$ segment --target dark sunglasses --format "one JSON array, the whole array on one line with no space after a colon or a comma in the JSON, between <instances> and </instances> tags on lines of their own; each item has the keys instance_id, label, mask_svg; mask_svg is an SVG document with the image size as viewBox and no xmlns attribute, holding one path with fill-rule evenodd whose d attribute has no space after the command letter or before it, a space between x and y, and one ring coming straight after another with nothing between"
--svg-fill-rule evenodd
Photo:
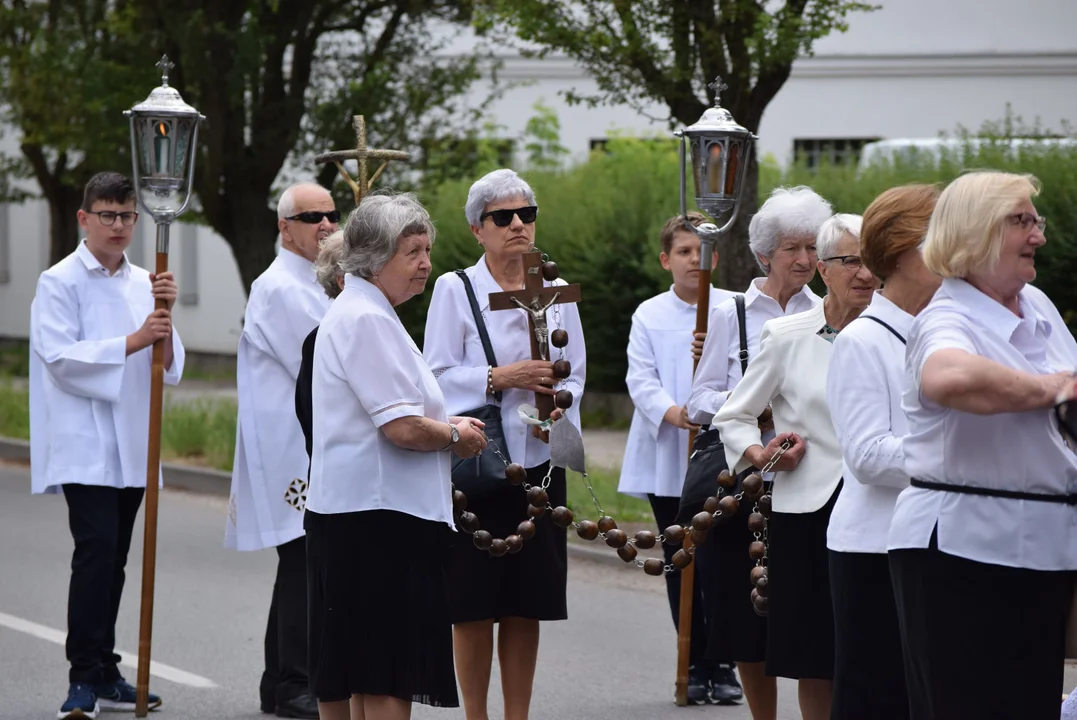
<instances>
[{"instance_id":1,"label":"dark sunglasses","mask_svg":"<svg viewBox=\"0 0 1077 720\"><path fill-rule=\"evenodd\" d=\"M538 210L538 206L528 206L514 209L502 209L485 212L480 217L480 225L489 216L497 227L508 227L512 222L514 215L518 215L522 223L526 224L530 224L535 222Z\"/></svg>"},{"instance_id":2,"label":"dark sunglasses","mask_svg":"<svg viewBox=\"0 0 1077 720\"><path fill-rule=\"evenodd\" d=\"M338 223L340 219L340 210L334 210L326 212L320 211L307 211L285 218L288 220L299 221L308 224L319 224L324 218L328 219L331 223Z\"/></svg>"}]
</instances>

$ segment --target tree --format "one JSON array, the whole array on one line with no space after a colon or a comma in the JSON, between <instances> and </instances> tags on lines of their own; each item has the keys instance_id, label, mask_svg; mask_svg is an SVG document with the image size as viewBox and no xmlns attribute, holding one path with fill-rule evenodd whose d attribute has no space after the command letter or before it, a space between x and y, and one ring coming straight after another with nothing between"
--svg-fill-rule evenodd
<instances>
[{"instance_id":1,"label":"tree","mask_svg":"<svg viewBox=\"0 0 1077 720\"><path fill-rule=\"evenodd\" d=\"M572 91L565 96L570 102L626 104L642 111L643 103L657 101L667 105L669 123L693 124L713 101L715 92L707 85L719 75L728 86L721 96L722 103L745 128L757 134L763 112L788 78L794 59L811 53L814 42L834 31L845 31L848 13L876 9L870 4L854 0L786 0L782 3L759 0L485 0L476 21L482 30L508 30L524 43L524 52L540 56L560 52L579 62L598 85L599 93L588 97ZM754 154L749 163L741 213L732 233L722 239L716 277L720 286L741 290L757 272L745 241L748 221L757 208L758 165Z\"/></svg>"}]
</instances>

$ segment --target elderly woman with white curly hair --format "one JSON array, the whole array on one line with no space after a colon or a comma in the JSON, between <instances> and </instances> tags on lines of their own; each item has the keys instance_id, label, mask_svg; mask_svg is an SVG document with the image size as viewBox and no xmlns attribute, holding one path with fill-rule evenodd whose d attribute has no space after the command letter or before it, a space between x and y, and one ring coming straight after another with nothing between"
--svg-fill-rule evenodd
<instances>
[{"instance_id":1,"label":"elderly woman with white curly hair","mask_svg":"<svg viewBox=\"0 0 1077 720\"><path fill-rule=\"evenodd\" d=\"M807 312L767 321L760 335L758 354L713 420L722 438L728 465L733 472L765 468L787 443L789 447L773 466L772 510L768 523L769 548L766 553L769 609L767 623L766 676L797 678L801 715L806 720L828 720L831 713L831 690L834 668L834 627L826 536L828 523L842 483L842 454L826 402L826 386L833 339L870 303L878 282L860 260L861 216L838 214L825 222L817 237L818 269L828 291L823 301ZM770 406L776 435L768 442L757 418ZM752 715L760 720L776 717L776 708L772 707ZM752 586L742 574L738 590L749 598ZM751 511L745 506L738 515Z\"/></svg>"},{"instance_id":2,"label":"elderly woman with white curly hair","mask_svg":"<svg viewBox=\"0 0 1077 720\"><path fill-rule=\"evenodd\" d=\"M583 331L576 304L556 304L546 312L549 333L566 330L570 341L562 350L572 369L569 376L558 382L551 361L532 360L528 313L522 309L490 312L490 294L524 288L524 254L534 249L538 207L532 187L512 170L501 169L488 174L471 185L464 211L472 233L484 252L475 265L462 271L446 273L435 284L426 324L424 355L444 393L448 412L463 413L490 405L499 405L508 459L526 468L528 484L539 486L550 471L549 503L556 507L566 502L564 468L549 468L550 454L545 433L530 431L518 414L519 405L535 405L535 393L553 395L557 384L571 392L575 400L563 419L579 427L579 403L583 393L586 361ZM457 672L467 720L485 720L494 644L494 625L498 625L497 645L506 720L525 720L528 716L539 642L539 622L566 619L567 548L565 530L554 525L548 514L534 519L535 532L518 553L494 557L459 538L453 550L450 592ZM528 516L528 501L522 486L507 483L483 497L468 497L468 507L495 538L510 536ZM488 360L475 318L477 314L487 330L494 359ZM477 308L473 311L468 293L473 292ZM560 278L545 285L565 285Z\"/></svg>"},{"instance_id":3,"label":"elderly woman with white curly hair","mask_svg":"<svg viewBox=\"0 0 1077 720\"><path fill-rule=\"evenodd\" d=\"M430 252L435 233L428 214L412 195L367 195L350 217L344 232L344 288L325 314L315 342L312 393L312 458L305 519L308 568L310 680L322 720L401 720L410 716L412 702L445 707L457 707L448 601L448 547L453 527L449 453L471 458L487 445L479 422L449 416L441 389L394 308L423 291L431 269Z\"/></svg>"}]
</instances>

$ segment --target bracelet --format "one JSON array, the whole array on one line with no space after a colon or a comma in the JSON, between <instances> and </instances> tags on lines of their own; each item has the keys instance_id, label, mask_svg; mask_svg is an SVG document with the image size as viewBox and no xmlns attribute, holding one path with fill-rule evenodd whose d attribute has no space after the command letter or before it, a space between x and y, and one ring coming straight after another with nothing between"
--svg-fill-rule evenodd
<instances>
[{"instance_id":1,"label":"bracelet","mask_svg":"<svg viewBox=\"0 0 1077 720\"><path fill-rule=\"evenodd\" d=\"M486 395L492 395L496 392L494 390L493 377L493 366L489 366L488 365Z\"/></svg>"}]
</instances>

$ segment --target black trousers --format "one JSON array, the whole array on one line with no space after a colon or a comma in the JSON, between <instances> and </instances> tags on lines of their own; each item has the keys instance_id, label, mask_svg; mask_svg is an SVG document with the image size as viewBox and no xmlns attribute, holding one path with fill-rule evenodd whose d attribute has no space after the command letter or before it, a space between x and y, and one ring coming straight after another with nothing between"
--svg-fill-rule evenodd
<instances>
[{"instance_id":1,"label":"black trousers","mask_svg":"<svg viewBox=\"0 0 1077 720\"><path fill-rule=\"evenodd\" d=\"M693 588L692 622L689 659L690 665L699 666L706 664L707 635L706 628L706 609L703 591L706 579L712 574L699 567L695 567L696 576ZM666 497L649 494L648 498L660 533L675 522L680 502L680 497ZM675 570L665 574L666 589L674 626L679 630L681 571ZM680 547L663 543L662 547L666 565L671 564L673 555Z\"/></svg>"},{"instance_id":2,"label":"black trousers","mask_svg":"<svg viewBox=\"0 0 1077 720\"><path fill-rule=\"evenodd\" d=\"M118 488L71 484L64 484L62 488L68 507L69 525L74 543L68 601L66 653L70 665L69 683L101 684L114 682L121 677L117 665L121 658L114 651L116 622L125 579L125 568L135 521L144 493L142 488Z\"/></svg>"},{"instance_id":3,"label":"black trousers","mask_svg":"<svg viewBox=\"0 0 1077 720\"><path fill-rule=\"evenodd\" d=\"M1066 618L1076 573L1039 571L981 563L941 552L933 539L928 549L891 550L889 557L903 645L912 720L1058 720L1064 668L1063 662Z\"/></svg>"},{"instance_id":4,"label":"black trousers","mask_svg":"<svg viewBox=\"0 0 1077 720\"><path fill-rule=\"evenodd\" d=\"M307 652L307 596L306 541L305 536L277 546L278 563L264 644L265 668L260 685L260 693L263 701L269 704L290 700L309 690Z\"/></svg>"}]
</instances>

